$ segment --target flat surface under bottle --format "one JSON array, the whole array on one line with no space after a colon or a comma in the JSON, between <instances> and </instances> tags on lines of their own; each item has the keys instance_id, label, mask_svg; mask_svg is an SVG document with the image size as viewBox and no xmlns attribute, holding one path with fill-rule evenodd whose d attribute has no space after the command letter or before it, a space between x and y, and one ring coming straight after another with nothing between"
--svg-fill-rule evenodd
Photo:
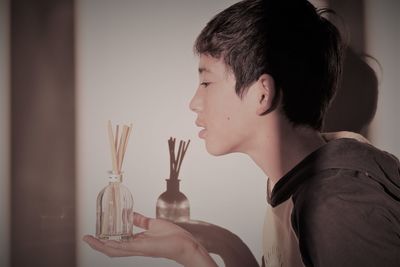
<instances>
[{"instance_id":1,"label":"flat surface under bottle","mask_svg":"<svg viewBox=\"0 0 400 267\"><path fill-rule=\"evenodd\" d=\"M98 235L97 238L105 240L114 240L119 241L128 240L133 236L131 235Z\"/></svg>"}]
</instances>

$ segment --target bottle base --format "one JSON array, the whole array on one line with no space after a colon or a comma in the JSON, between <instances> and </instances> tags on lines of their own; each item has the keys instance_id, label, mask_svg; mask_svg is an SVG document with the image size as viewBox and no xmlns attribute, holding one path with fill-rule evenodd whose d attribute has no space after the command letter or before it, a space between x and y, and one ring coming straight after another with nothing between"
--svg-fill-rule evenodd
<instances>
[{"instance_id":1,"label":"bottle base","mask_svg":"<svg viewBox=\"0 0 400 267\"><path fill-rule=\"evenodd\" d=\"M97 238L104 240L108 240L123 241L131 240L132 236L131 234L117 235L106 235L102 234L104 235L96 235Z\"/></svg>"}]
</instances>

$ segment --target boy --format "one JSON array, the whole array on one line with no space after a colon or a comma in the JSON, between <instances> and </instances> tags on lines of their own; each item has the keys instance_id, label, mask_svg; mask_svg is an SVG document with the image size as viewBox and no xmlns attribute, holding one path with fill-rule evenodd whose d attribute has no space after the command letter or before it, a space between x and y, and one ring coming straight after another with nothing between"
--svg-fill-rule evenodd
<instances>
[{"instance_id":1,"label":"boy","mask_svg":"<svg viewBox=\"0 0 400 267\"><path fill-rule=\"evenodd\" d=\"M199 72L200 84L190 104L190 108L198 115L196 125L203 128L198 135L204 140L208 152L214 155L222 155L235 152L246 153L267 175L267 188L269 207L264 233L264 264L270 266L396 266L400 261L400 191L400 176L399 161L388 153L379 150L370 145L348 138L337 139L327 143L320 132L326 110L333 97L341 71L341 46L339 33L333 25L319 14L311 4L304 0L293 1L247 0L238 3L221 12L208 23L196 40L195 51L200 55ZM102 241L89 237L84 238L93 248L111 256L128 256L139 255L170 258L186 266L216 266L207 252L188 232L169 222L152 219L137 214L133 217L135 224L147 229L128 242Z\"/></svg>"}]
</instances>

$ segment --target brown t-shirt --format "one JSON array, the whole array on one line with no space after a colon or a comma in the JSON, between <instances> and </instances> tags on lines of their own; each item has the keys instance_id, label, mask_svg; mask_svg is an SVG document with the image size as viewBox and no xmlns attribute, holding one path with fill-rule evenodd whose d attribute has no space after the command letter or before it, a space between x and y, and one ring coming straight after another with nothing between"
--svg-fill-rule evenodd
<instances>
[{"instance_id":1,"label":"brown t-shirt","mask_svg":"<svg viewBox=\"0 0 400 267\"><path fill-rule=\"evenodd\" d=\"M292 197L293 203L293 208L291 216L291 223L298 240L302 259L305 266L400 266L400 161L392 155L367 144L362 143L352 139L343 138L332 141L313 152L297 165L287 174L279 180L268 197L268 201L274 208Z\"/></svg>"}]
</instances>

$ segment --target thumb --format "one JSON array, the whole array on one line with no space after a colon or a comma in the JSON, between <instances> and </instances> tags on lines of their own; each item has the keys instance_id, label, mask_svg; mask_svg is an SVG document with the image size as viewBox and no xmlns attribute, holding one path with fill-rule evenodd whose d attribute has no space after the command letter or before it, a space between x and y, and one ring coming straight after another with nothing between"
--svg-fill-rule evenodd
<instances>
[{"instance_id":1,"label":"thumb","mask_svg":"<svg viewBox=\"0 0 400 267\"><path fill-rule=\"evenodd\" d=\"M150 226L150 223L152 219L145 216L134 211L130 218L134 225L143 229L148 230Z\"/></svg>"}]
</instances>

